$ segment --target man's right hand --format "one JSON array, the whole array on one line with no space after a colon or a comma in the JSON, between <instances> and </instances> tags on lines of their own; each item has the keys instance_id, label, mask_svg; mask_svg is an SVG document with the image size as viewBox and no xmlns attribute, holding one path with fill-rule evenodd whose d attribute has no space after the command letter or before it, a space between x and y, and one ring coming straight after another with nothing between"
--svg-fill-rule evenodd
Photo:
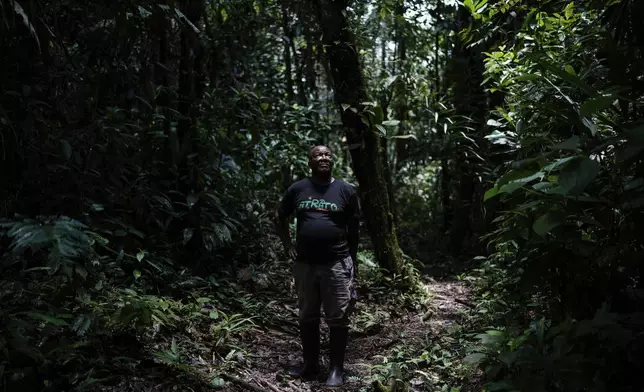
<instances>
[{"instance_id":1,"label":"man's right hand","mask_svg":"<svg viewBox=\"0 0 644 392\"><path fill-rule=\"evenodd\" d=\"M296 260L297 256L297 252L295 246L293 245L287 245L289 246L285 246L285 250L289 258L293 259L291 260Z\"/></svg>"}]
</instances>

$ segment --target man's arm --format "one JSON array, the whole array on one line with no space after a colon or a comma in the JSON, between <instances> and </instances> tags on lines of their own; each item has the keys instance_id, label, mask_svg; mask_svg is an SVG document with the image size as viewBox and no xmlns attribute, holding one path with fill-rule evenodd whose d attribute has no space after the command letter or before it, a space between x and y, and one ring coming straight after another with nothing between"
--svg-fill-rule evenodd
<instances>
[{"instance_id":1,"label":"man's arm","mask_svg":"<svg viewBox=\"0 0 644 392\"><path fill-rule=\"evenodd\" d=\"M294 209L293 203L294 203L293 191L289 188L289 189L280 201L277 206L275 214L274 221L277 235L279 236L285 251L290 258L295 258L295 250L291 239L289 227L291 215Z\"/></svg>"},{"instance_id":2,"label":"man's arm","mask_svg":"<svg viewBox=\"0 0 644 392\"><path fill-rule=\"evenodd\" d=\"M351 195L349 201L349 215L347 225L347 238L349 247L349 251L352 258L357 269L357 256L359 241L359 233L360 211L360 207L358 197L354 190Z\"/></svg>"},{"instance_id":3,"label":"man's arm","mask_svg":"<svg viewBox=\"0 0 644 392\"><path fill-rule=\"evenodd\" d=\"M276 232L285 248L286 249L290 248L292 244L289 227L290 220L290 216L280 211L280 206L278 206L275 215L275 220Z\"/></svg>"}]
</instances>

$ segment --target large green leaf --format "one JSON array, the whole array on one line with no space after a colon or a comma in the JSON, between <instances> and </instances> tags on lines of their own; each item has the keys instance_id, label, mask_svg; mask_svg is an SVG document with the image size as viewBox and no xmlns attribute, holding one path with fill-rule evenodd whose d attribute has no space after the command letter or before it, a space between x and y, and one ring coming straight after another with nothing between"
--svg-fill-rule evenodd
<instances>
[{"instance_id":1,"label":"large green leaf","mask_svg":"<svg viewBox=\"0 0 644 392\"><path fill-rule=\"evenodd\" d=\"M469 354L463 359L463 363L470 365L477 365L481 362L487 358L487 356L483 353L475 352Z\"/></svg>"},{"instance_id":2,"label":"large green leaf","mask_svg":"<svg viewBox=\"0 0 644 392\"><path fill-rule=\"evenodd\" d=\"M381 106L378 105L373 108L374 114L373 123L376 124L382 124L382 123L384 119L384 114L383 110Z\"/></svg>"},{"instance_id":3,"label":"large green leaf","mask_svg":"<svg viewBox=\"0 0 644 392\"><path fill-rule=\"evenodd\" d=\"M618 161L627 163L640 154L643 149L644 151L644 125L640 125L632 129L627 130L624 134L627 140L625 144L618 149L617 153L617 157Z\"/></svg>"},{"instance_id":4,"label":"large green leaf","mask_svg":"<svg viewBox=\"0 0 644 392\"><path fill-rule=\"evenodd\" d=\"M567 157L559 159L556 161L549 164L542 169L545 172L549 172L563 165L576 158L575 156L570 156L572 157Z\"/></svg>"},{"instance_id":5,"label":"large green leaf","mask_svg":"<svg viewBox=\"0 0 644 392\"><path fill-rule=\"evenodd\" d=\"M575 150L579 147L580 143L580 139L578 135L573 135L573 136L566 140L551 147L554 149L563 150Z\"/></svg>"},{"instance_id":6,"label":"large green leaf","mask_svg":"<svg viewBox=\"0 0 644 392\"><path fill-rule=\"evenodd\" d=\"M29 31L36 42L39 49L41 48L40 40L34 26L31 22L27 14L22 6L18 2L14 0L15 1L8 2L13 5L14 12L20 16L24 25ZM0 4L0 8L2 8L2 4ZM6 18L5 21L6 24Z\"/></svg>"},{"instance_id":7,"label":"large green leaf","mask_svg":"<svg viewBox=\"0 0 644 392\"><path fill-rule=\"evenodd\" d=\"M565 215L560 211L549 211L535 220L533 225L533 229L539 236L544 236L557 226L559 226L565 222Z\"/></svg>"},{"instance_id":8,"label":"large green leaf","mask_svg":"<svg viewBox=\"0 0 644 392\"><path fill-rule=\"evenodd\" d=\"M598 112L611 106L615 99L615 97L609 95L607 96L600 96L588 99L581 105L579 110L580 116L585 117L590 117L594 115Z\"/></svg>"},{"instance_id":9,"label":"large green leaf","mask_svg":"<svg viewBox=\"0 0 644 392\"><path fill-rule=\"evenodd\" d=\"M514 181L504 185L501 187L499 193L505 193L510 194L519 189L525 185L525 182L518 181Z\"/></svg>"},{"instance_id":10,"label":"large green leaf","mask_svg":"<svg viewBox=\"0 0 644 392\"><path fill-rule=\"evenodd\" d=\"M540 182L533 185L532 188L538 191L541 191L546 190L553 187L553 184L550 182Z\"/></svg>"},{"instance_id":11,"label":"large green leaf","mask_svg":"<svg viewBox=\"0 0 644 392\"><path fill-rule=\"evenodd\" d=\"M510 194L530 182L541 178L546 174L542 171L540 171L517 169L509 171L499 179L494 187L485 192L484 197L484 201L485 201L499 194L504 193Z\"/></svg>"},{"instance_id":12,"label":"large green leaf","mask_svg":"<svg viewBox=\"0 0 644 392\"><path fill-rule=\"evenodd\" d=\"M600 95L596 89L590 85L584 82L580 77L565 70L560 69L557 65L550 63L544 59L536 59L535 62L539 65L542 70L546 70L559 77L565 81L583 90L587 94L591 96L598 96Z\"/></svg>"},{"instance_id":13,"label":"large green leaf","mask_svg":"<svg viewBox=\"0 0 644 392\"><path fill-rule=\"evenodd\" d=\"M518 181L525 178L528 178L540 172L536 170L514 169L509 171L500 178L497 182L497 186L502 186L510 182Z\"/></svg>"},{"instance_id":14,"label":"large green leaf","mask_svg":"<svg viewBox=\"0 0 644 392\"><path fill-rule=\"evenodd\" d=\"M584 190L598 175L600 168L600 164L596 161L592 160L587 157L577 157L569 162L569 163L560 170L559 183L563 188L567 190L569 194L576 195L581 194Z\"/></svg>"},{"instance_id":15,"label":"large green leaf","mask_svg":"<svg viewBox=\"0 0 644 392\"><path fill-rule=\"evenodd\" d=\"M59 326L64 326L68 325L68 322L58 317L51 315L41 313L37 312L25 312L23 313L30 317L47 323Z\"/></svg>"},{"instance_id":16,"label":"large green leaf","mask_svg":"<svg viewBox=\"0 0 644 392\"><path fill-rule=\"evenodd\" d=\"M376 124L374 125L376 129L381 136L387 136L387 132L385 128L380 124Z\"/></svg>"},{"instance_id":17,"label":"large green leaf","mask_svg":"<svg viewBox=\"0 0 644 392\"><path fill-rule=\"evenodd\" d=\"M522 74L515 78L515 80L522 81L532 81L536 80L540 78L540 76L536 74L532 74L526 73L527 74Z\"/></svg>"},{"instance_id":18,"label":"large green leaf","mask_svg":"<svg viewBox=\"0 0 644 392\"><path fill-rule=\"evenodd\" d=\"M486 201L491 198L501 193L499 188L495 186L485 192L484 197L484 201Z\"/></svg>"},{"instance_id":19,"label":"large green leaf","mask_svg":"<svg viewBox=\"0 0 644 392\"><path fill-rule=\"evenodd\" d=\"M542 171L538 171L538 172L522 177L512 181L506 185L514 184L518 183L522 185L521 186L528 183L541 178L546 174Z\"/></svg>"}]
</instances>

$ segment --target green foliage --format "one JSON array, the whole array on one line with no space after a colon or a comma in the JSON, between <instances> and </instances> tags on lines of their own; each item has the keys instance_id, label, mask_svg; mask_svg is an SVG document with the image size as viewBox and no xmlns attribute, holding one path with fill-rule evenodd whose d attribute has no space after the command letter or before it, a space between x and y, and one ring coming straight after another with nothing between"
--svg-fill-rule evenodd
<instances>
[{"instance_id":1,"label":"green foliage","mask_svg":"<svg viewBox=\"0 0 644 392\"><path fill-rule=\"evenodd\" d=\"M638 214L624 202L637 196L640 191L628 186L635 178L623 172L631 165L620 158L622 151L632 151L639 144L626 136L639 129L622 116L618 107L624 96L611 74L624 71L614 63L600 59L607 47L614 44L599 21L599 11L588 7L576 9L572 2L559 11L555 5L551 11L529 11L514 47L502 45L487 55L486 72L489 82L506 96L506 106L498 108L499 119L488 123L496 129L489 137L492 143L508 146L507 140L514 140L517 159L504 165L505 172L485 194L485 200L500 196L506 211L494 220L498 228L487 236L494 243L514 241L519 249L518 257L522 258L521 267L530 275L551 275L553 266L544 259L568 258L565 269L556 280L580 267L586 258L608 244L615 247L608 263L606 259L591 263L590 280L607 282L609 275L626 277L633 273L629 264L614 257L627 251L629 241L614 243L612 233L623 230ZM565 297L562 311L567 312L574 308L587 313L597 307L613 288L601 285L604 291L589 303L581 305L576 298ZM562 293L552 280L550 295L561 298L575 293ZM597 79L594 75L598 72L609 76ZM560 37L567 37L562 46ZM539 285L543 287L549 284L544 281Z\"/></svg>"},{"instance_id":2,"label":"green foliage","mask_svg":"<svg viewBox=\"0 0 644 392\"><path fill-rule=\"evenodd\" d=\"M69 275L75 270L76 262L90 255L90 239L86 231L86 226L77 221L64 217L62 218L51 218L38 221L33 219L25 219L21 221L6 221L0 223L0 228L6 229L6 236L10 238L11 242L9 249L22 257L27 250L36 253L47 252L47 263L45 267L51 275L57 273L62 266L64 272Z\"/></svg>"},{"instance_id":3,"label":"green foliage","mask_svg":"<svg viewBox=\"0 0 644 392\"><path fill-rule=\"evenodd\" d=\"M604 390L632 390L633 386L623 380L639 363L632 354L639 343L630 339L642 330L633 319L640 304L624 294L641 286L641 271L632 262L640 241L627 233L639 230L640 211L630 203L641 198L641 190L636 183L641 169L639 140L641 93L622 78L643 61L641 51L633 51L634 41L616 39L614 32L625 27L604 22L616 8L607 3L554 1L537 9L525 2L466 2L475 22L460 35L475 45L485 46L485 81L490 93L502 94L503 102L497 106L487 124L489 146L499 157L511 157L498 165L483 199L493 212L499 205L500 214L492 217L493 229L484 236L494 252L476 261L480 267L460 278L472 283L476 296L472 317L473 327L483 330L465 361L484 368L487 381L485 390L523 391Z\"/></svg>"},{"instance_id":4,"label":"green foliage","mask_svg":"<svg viewBox=\"0 0 644 392\"><path fill-rule=\"evenodd\" d=\"M215 347L221 346L235 334L238 333L250 330L255 325L252 321L252 317L244 317L239 314L234 314L229 316L222 312L221 317L221 321L212 327L212 334L215 341Z\"/></svg>"},{"instance_id":5,"label":"green foliage","mask_svg":"<svg viewBox=\"0 0 644 392\"><path fill-rule=\"evenodd\" d=\"M21 1L2 2L0 85L0 195L3 219L0 225L0 389L65 390L100 388L114 375L155 373L141 364L152 358L168 371L189 374L214 387L222 387L228 371L249 362L242 338L267 325L293 334L293 312L275 292L292 294L278 242L270 235L275 204L287 186L308 173L306 150L315 143L330 144L336 155L335 177L351 179L352 153L336 108L357 113L363 123L377 134L390 202L399 240L407 254L403 270L393 276L379 269L368 244L359 252L359 294L368 305L358 311L351 327L357 334L376 334L405 308L419 310L432 304L422 280L422 262L462 270L459 258L439 256L448 246L455 256L477 253L473 270L458 275L475 293L467 313L417 347L394 346L392 355L373 369L374 389L395 391L416 388L454 392L479 374L468 363L484 369L488 390L605 390L637 370L641 331L636 311L641 308L644 186L642 104L643 37L638 18L644 10L639 2L551 1L540 3L521 1L355 1L344 12L356 36L369 101L351 105L332 100L333 70L327 66L314 2L240 0L233 2L188 2L99 5L86 10L77 0L67 0L28 7Z\"/></svg>"},{"instance_id":6,"label":"green foliage","mask_svg":"<svg viewBox=\"0 0 644 392\"><path fill-rule=\"evenodd\" d=\"M368 300L372 300L382 303L392 304L408 308L417 308L427 302L427 293L424 288L421 280L418 266L421 262L406 257L403 273L391 275L387 270L379 267L373 259L373 255L371 251L360 251L358 254L358 281L360 288L360 293L365 294Z\"/></svg>"},{"instance_id":7,"label":"green foliage","mask_svg":"<svg viewBox=\"0 0 644 392\"><path fill-rule=\"evenodd\" d=\"M615 383L620 383L623 375L620 367L626 363L623 355L632 339L630 331L622 326L617 315L608 313L603 309L598 312L593 319L579 321L567 320L555 325L542 318L532 322L529 328L524 331L490 330L475 337L480 343L480 348L466 356L464 362L470 364L479 364L484 367L488 382L485 387L488 391L568 391L573 390L604 391L613 390Z\"/></svg>"},{"instance_id":8,"label":"green foliage","mask_svg":"<svg viewBox=\"0 0 644 392\"><path fill-rule=\"evenodd\" d=\"M461 390L461 385L468 384L475 376L472 368L461 360L464 354L462 345L467 342L465 334L458 326L454 325L441 330L433 336L429 332L420 346L416 346L408 343L407 336L401 335L401 344L394 347L388 356L382 358L382 362L371 367L372 373L371 377L376 389L380 388L403 391L409 389L411 385L422 390L435 391L457 392Z\"/></svg>"}]
</instances>

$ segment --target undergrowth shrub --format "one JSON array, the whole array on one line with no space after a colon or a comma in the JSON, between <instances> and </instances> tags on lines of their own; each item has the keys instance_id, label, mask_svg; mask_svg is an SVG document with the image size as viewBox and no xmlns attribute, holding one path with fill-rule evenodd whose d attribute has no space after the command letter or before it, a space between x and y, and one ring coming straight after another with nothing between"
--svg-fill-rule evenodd
<instances>
[{"instance_id":1,"label":"undergrowth shrub","mask_svg":"<svg viewBox=\"0 0 644 392\"><path fill-rule=\"evenodd\" d=\"M592 318L582 319L566 318L558 321L552 317L548 294L538 287L526 286L523 281L534 282L529 276L530 271L521 267L527 260L519 260L516 245L511 242L499 244L497 252L486 258L481 258L479 267L461 278L471 284L475 297L476 308L471 311L472 329L485 330L464 341L469 353L464 359L464 363L484 369L486 391L608 391L613 390L634 391L635 386L626 381L629 374L643 364L638 355L644 346L641 336L644 319L641 313L611 313L609 304L604 304Z\"/></svg>"},{"instance_id":2,"label":"undergrowth shrub","mask_svg":"<svg viewBox=\"0 0 644 392\"><path fill-rule=\"evenodd\" d=\"M493 228L484 238L494 250L490 256L478 260L480 267L464 278L472 283L475 296L472 323L481 333L466 361L485 369L487 391L637 391L629 375L642 364L635 354L641 352L642 317L641 266L633 261L641 258L641 233L642 155L641 91L621 83L619 75L634 72L640 75L641 51L633 51L636 42L619 34L621 27L608 17L620 7L590 2L565 2L552 2L537 9L524 2L492 4L480 13L483 3L466 2L475 22L460 36L480 40L477 44L491 45L485 50L485 82L490 91L504 95L487 124L492 132L485 137L496 151L514 157L494 169L501 172L483 196L490 208L494 203L500 213L491 221ZM497 18L509 16L522 21L512 29L511 39L490 35L490 28L497 25ZM634 114L621 110L631 106Z\"/></svg>"},{"instance_id":3,"label":"undergrowth shrub","mask_svg":"<svg viewBox=\"0 0 644 392\"><path fill-rule=\"evenodd\" d=\"M516 327L489 330L476 336L479 346L465 358L465 363L482 365L488 382L484 385L487 391L608 391L616 390L625 391L636 391L634 386L628 386L627 377L641 364L641 360L635 358L629 345L633 344L633 331L623 325L623 317L609 312L604 308L599 310L593 319L575 321L570 319L556 324L543 318L532 321L529 327L522 331Z\"/></svg>"},{"instance_id":4,"label":"undergrowth shrub","mask_svg":"<svg viewBox=\"0 0 644 392\"><path fill-rule=\"evenodd\" d=\"M392 274L384 269L379 267L376 262L372 251L368 250L360 250L358 253L358 283L360 287L360 292L366 295L366 300L369 301L373 300L379 303L388 304L394 304L405 308L414 309L426 305L428 298L421 279L420 269L423 264L418 260L405 256L405 263L403 267L403 273L399 274Z\"/></svg>"},{"instance_id":5,"label":"undergrowth shrub","mask_svg":"<svg viewBox=\"0 0 644 392\"><path fill-rule=\"evenodd\" d=\"M198 331L207 331L213 344L213 350L225 356L229 351L230 340L254 327L253 318L242 314L258 308L249 295L238 296L244 291L226 274L204 278L187 274L185 267L175 266L166 258L146 249L137 249L132 253L111 249L108 233L92 231L88 226L66 217L40 217L36 219L5 220L0 226L8 239L10 252L4 254L0 260L2 276L0 296L4 304L0 310L0 378L10 389L18 385L28 385L35 390L46 388L80 388L94 377L89 369L95 368L101 375L102 382L109 378L109 363L104 362L105 357L92 358L89 352L93 350L105 351L134 349L132 357L147 356L144 345L156 338L178 333L194 334Z\"/></svg>"}]
</instances>

